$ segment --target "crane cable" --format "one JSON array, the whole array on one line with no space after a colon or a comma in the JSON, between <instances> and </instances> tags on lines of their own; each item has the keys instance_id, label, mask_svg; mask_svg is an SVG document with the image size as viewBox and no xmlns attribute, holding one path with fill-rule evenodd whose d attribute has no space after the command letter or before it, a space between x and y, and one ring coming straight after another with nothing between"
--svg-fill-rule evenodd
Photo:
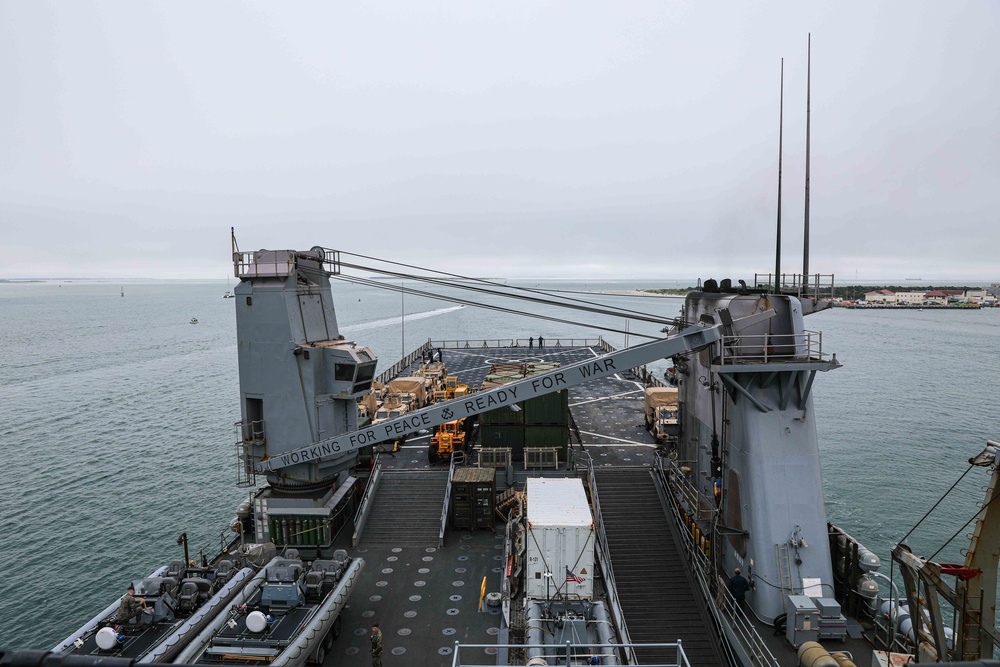
<instances>
[{"instance_id":1,"label":"crane cable","mask_svg":"<svg viewBox=\"0 0 1000 667\"><path fill-rule=\"evenodd\" d=\"M575 326L579 326L610 333L625 334L624 330L611 327L607 327L584 322L527 312L510 308L454 297L403 287L358 276L339 274L332 277L351 283L395 292L399 292L439 300L510 314ZM633 335L653 340L659 338L652 335L630 332Z\"/></svg>"},{"instance_id":2,"label":"crane cable","mask_svg":"<svg viewBox=\"0 0 1000 667\"><path fill-rule=\"evenodd\" d=\"M425 268L414 265L353 253L339 251L339 255L345 255L420 271L425 271L455 279L522 292L552 297L552 292L524 287L505 285L493 281ZM409 278L458 288L491 293L510 298L520 298L559 307L573 308L571 306L548 299L534 299L530 297L520 297L507 293L475 288L427 276L389 271L347 263L340 260L342 266L384 273L396 277ZM646 321L664 324L664 319L647 312L610 306L610 309L600 308L593 311L616 316L632 316L636 319L650 318ZM593 307L595 302L569 297L557 297L566 301L578 302Z\"/></svg>"}]
</instances>

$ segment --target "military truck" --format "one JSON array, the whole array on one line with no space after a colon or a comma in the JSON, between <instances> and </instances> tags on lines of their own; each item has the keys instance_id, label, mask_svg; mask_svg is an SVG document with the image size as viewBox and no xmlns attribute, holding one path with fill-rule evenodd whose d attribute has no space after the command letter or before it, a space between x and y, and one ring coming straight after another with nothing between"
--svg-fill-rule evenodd
<instances>
[{"instance_id":1,"label":"military truck","mask_svg":"<svg viewBox=\"0 0 1000 667\"><path fill-rule=\"evenodd\" d=\"M406 404L409 411L422 408L430 404L430 396L429 392L433 382L428 378L417 376L395 378L389 382L387 388L387 394L396 396L400 402Z\"/></svg>"},{"instance_id":2,"label":"military truck","mask_svg":"<svg viewBox=\"0 0 1000 667\"><path fill-rule=\"evenodd\" d=\"M679 433L678 414L678 389L674 387L649 387L645 389L644 406L644 414L645 426L656 439L657 443L661 443L676 439Z\"/></svg>"}]
</instances>

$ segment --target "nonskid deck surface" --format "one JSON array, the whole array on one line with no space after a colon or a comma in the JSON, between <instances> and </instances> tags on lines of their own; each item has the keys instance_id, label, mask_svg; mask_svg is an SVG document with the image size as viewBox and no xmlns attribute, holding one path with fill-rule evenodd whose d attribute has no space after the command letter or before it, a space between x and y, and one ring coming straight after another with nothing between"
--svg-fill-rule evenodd
<instances>
[{"instance_id":1,"label":"nonskid deck surface","mask_svg":"<svg viewBox=\"0 0 1000 667\"><path fill-rule=\"evenodd\" d=\"M437 548L437 535L426 534L425 544L415 544L412 535L401 534L397 544L380 532L378 540L366 540L364 533L357 548L350 548L350 535L341 534L338 545L366 560L366 570L346 609L342 612L343 630L325 664L351 666L372 664L369 652L371 622L379 621L384 638L384 664L403 661L408 664L451 665L455 641L465 644L506 644L507 632L498 610L485 605L479 610L480 592L485 576L487 592L500 590L503 541L498 517L496 534L490 530L456 531L448 527L443 548ZM589 453L596 466L634 466L652 463L656 444L643 427L643 386L630 373L604 378L570 389L571 441L577 460ZM473 348L442 351L449 375L458 375L460 383L479 388L492 363L557 361L564 365L600 356L600 350L589 348ZM398 453L380 456L385 475L406 475L408 471L447 471L447 463L429 464L427 457L428 434L411 436ZM490 647L476 657L476 651L463 650L462 659L492 665L504 652ZM511 481L523 489L525 478L539 471L525 471L519 464ZM433 518L439 522L445 494L443 487ZM497 470L497 491L507 487L502 470ZM560 470L545 474L570 475L563 460ZM427 482L437 488L438 476L427 474ZM366 526L365 533L377 529L382 520ZM400 499L400 515L408 511Z\"/></svg>"},{"instance_id":2,"label":"nonskid deck surface","mask_svg":"<svg viewBox=\"0 0 1000 667\"><path fill-rule=\"evenodd\" d=\"M499 590L503 540L488 530L471 531L448 531L443 549L431 544L424 546L360 546L352 552L366 561L366 569L342 615L343 629L324 665L350 667L371 665L370 634L372 622L379 622L384 640L383 664L452 665L454 641L481 644L496 644L501 631L502 619L498 609L485 606L479 611L480 590L485 576L488 591ZM482 665L496 662L496 649L490 648L478 655L463 650L463 659L477 659Z\"/></svg>"}]
</instances>

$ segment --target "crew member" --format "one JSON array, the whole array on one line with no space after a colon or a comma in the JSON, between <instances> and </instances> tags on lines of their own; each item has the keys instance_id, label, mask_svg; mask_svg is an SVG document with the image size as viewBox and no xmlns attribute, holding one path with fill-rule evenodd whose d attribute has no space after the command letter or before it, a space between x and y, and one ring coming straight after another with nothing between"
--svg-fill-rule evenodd
<instances>
[{"instance_id":1,"label":"crew member","mask_svg":"<svg viewBox=\"0 0 1000 667\"><path fill-rule=\"evenodd\" d=\"M372 623L371 644L372 667L382 667L382 663L381 659L383 648L383 637L378 623Z\"/></svg>"},{"instance_id":2,"label":"crew member","mask_svg":"<svg viewBox=\"0 0 1000 667\"><path fill-rule=\"evenodd\" d=\"M728 585L728 589L735 600L738 606L745 609L745 597L746 593L749 588L749 582L741 574L740 568L735 568L733 576L729 580Z\"/></svg>"},{"instance_id":3,"label":"crew member","mask_svg":"<svg viewBox=\"0 0 1000 667\"><path fill-rule=\"evenodd\" d=\"M129 585L125 594L122 598L119 609L113 620L114 623L121 624L126 624L133 618L139 619L144 608L144 604L142 600L134 597L134 586Z\"/></svg>"}]
</instances>

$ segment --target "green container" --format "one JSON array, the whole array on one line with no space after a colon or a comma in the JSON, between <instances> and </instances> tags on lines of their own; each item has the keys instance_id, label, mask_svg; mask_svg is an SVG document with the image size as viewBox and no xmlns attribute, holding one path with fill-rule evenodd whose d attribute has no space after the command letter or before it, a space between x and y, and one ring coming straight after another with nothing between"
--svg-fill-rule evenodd
<instances>
[{"instance_id":1,"label":"green container","mask_svg":"<svg viewBox=\"0 0 1000 667\"><path fill-rule=\"evenodd\" d=\"M567 426L563 425L549 425L545 426L540 425L526 426L524 430L524 448L553 447L560 449L560 456L561 460L565 460L565 455L569 440L569 430Z\"/></svg>"},{"instance_id":2,"label":"green container","mask_svg":"<svg viewBox=\"0 0 1000 667\"><path fill-rule=\"evenodd\" d=\"M480 430L481 446L485 448L496 448L505 447L512 449L512 459L517 460L523 460L524 438L524 426L519 424L482 424Z\"/></svg>"},{"instance_id":3,"label":"green container","mask_svg":"<svg viewBox=\"0 0 1000 667\"><path fill-rule=\"evenodd\" d=\"M519 411L514 411L508 406L498 408L480 414L480 424L523 424L525 419L525 412L523 409Z\"/></svg>"},{"instance_id":4,"label":"green container","mask_svg":"<svg viewBox=\"0 0 1000 667\"><path fill-rule=\"evenodd\" d=\"M523 407L524 421L525 425L568 425L568 389L556 392L536 397L524 402Z\"/></svg>"}]
</instances>

